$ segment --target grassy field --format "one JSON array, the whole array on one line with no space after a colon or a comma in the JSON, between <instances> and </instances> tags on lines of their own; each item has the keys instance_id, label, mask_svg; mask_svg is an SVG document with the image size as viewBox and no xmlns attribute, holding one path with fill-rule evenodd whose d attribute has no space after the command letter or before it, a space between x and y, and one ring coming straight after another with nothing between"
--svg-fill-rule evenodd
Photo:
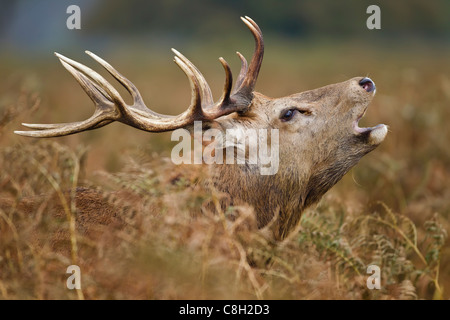
<instances>
[{"instance_id":1,"label":"grassy field","mask_svg":"<svg viewBox=\"0 0 450 320\"><path fill-rule=\"evenodd\" d=\"M206 204L215 202L220 195L209 193L196 183L204 174L199 166L177 167L170 162L170 134L152 134L138 131L118 123L98 130L58 139L37 140L14 136L11 131L20 129L20 123L70 122L87 118L93 110L89 99L56 59L43 61L6 57L1 65L0 110L0 299L377 299L448 299L450 295L450 248L447 234L450 223L450 125L450 79L449 48L424 45L380 49L356 44L328 44L314 43L293 45L280 42L269 45L256 91L276 97L311 89L357 76L370 76L377 84L377 94L361 124L368 127L382 122L390 126L390 132L380 147L366 157L313 208L304 213L300 227L281 243L271 243L256 226L249 207L231 207L224 212L207 210ZM178 114L189 104L189 87L184 75L171 63L168 51L163 53L137 50L135 56L125 52L109 55L98 52L140 88L147 105L158 112ZM217 57L223 54L237 75L238 64L232 52L211 44L207 47L185 50L186 55L204 72L217 98L224 79ZM109 205L100 207L92 225L79 224L75 202L70 196L75 187L92 189L92 194L102 196ZM72 264L80 265L82 275L82 290L68 290L66 268ZM382 274L380 291L366 288L367 265L380 265ZM90 66L95 66L81 51L66 55Z\"/></svg>"}]
</instances>

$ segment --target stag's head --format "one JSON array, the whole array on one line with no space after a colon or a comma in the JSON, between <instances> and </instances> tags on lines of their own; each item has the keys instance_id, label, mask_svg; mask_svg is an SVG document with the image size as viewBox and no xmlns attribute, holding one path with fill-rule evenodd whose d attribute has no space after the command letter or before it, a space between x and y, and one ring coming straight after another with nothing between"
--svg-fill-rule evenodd
<instances>
[{"instance_id":1,"label":"stag's head","mask_svg":"<svg viewBox=\"0 0 450 320\"><path fill-rule=\"evenodd\" d=\"M223 58L219 59L224 68L226 77L222 97L215 103L209 87L201 72L184 56L173 48L176 63L186 74L191 84L192 96L190 105L185 112L177 116L162 115L154 112L146 107L139 92L133 84L119 73L108 63L92 53L87 52L124 86L134 99L133 105L127 105L114 87L95 71L62 55L56 54L65 68L73 75L95 104L96 109L92 117L84 121L64 124L23 124L37 131L16 131L17 134L34 137L57 137L102 127L114 121L118 121L142 130L153 132L171 131L180 128L192 128L194 121L201 121L205 128L279 129L279 171L273 176L263 176L252 166L227 165L213 166L217 186L234 197L252 204L257 212L259 225L265 225L278 209L281 219L279 236L283 237L297 222L303 209L317 200L366 154L378 146L386 137L387 127L383 124L363 129L357 125L375 94L376 89L373 81L365 77L358 77L339 83L281 98L269 98L253 91L263 58L264 48L261 30L252 19L241 18L253 34L256 44L254 53L249 65L241 54L237 53L241 61L241 71L232 90L232 74L229 66Z\"/></svg>"}]
</instances>

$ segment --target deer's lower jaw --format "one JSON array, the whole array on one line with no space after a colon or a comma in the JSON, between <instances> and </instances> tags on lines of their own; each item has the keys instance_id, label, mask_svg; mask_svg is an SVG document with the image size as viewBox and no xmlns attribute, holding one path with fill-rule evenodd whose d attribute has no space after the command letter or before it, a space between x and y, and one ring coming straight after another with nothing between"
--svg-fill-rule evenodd
<instances>
[{"instance_id":1,"label":"deer's lower jaw","mask_svg":"<svg viewBox=\"0 0 450 320\"><path fill-rule=\"evenodd\" d=\"M385 138L387 134L388 130L388 128L387 126L383 124L380 124L376 126L369 129L371 129L369 136L369 144L373 145L377 145L381 143Z\"/></svg>"},{"instance_id":2,"label":"deer's lower jaw","mask_svg":"<svg viewBox=\"0 0 450 320\"><path fill-rule=\"evenodd\" d=\"M371 127L362 127L364 128L359 127L358 122L360 120L355 120L353 124L353 129L356 134L361 135L359 134L364 134L368 135L368 143L372 145L377 145L381 143L384 139L387 133L387 126L384 124L379 124L375 126Z\"/></svg>"}]
</instances>

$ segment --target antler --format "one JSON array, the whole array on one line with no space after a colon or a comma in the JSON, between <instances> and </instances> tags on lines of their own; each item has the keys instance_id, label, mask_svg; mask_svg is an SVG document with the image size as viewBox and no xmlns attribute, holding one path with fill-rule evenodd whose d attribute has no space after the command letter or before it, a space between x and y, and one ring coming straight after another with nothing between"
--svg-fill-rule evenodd
<instances>
[{"instance_id":1,"label":"antler","mask_svg":"<svg viewBox=\"0 0 450 320\"><path fill-rule=\"evenodd\" d=\"M244 112L249 106L253 98L253 91L262 62L264 50L262 32L256 23L248 17L241 18L255 37L255 50L249 66L243 56L238 51L237 54L241 61L241 69L233 92L231 92L232 86L232 73L228 64L223 58L219 59L225 71L226 78L222 96L218 102L214 103L210 88L200 71L184 56L173 48L172 50L175 54L174 61L181 68L188 78L191 86L191 102L186 111L177 116L164 115L156 113L146 107L138 90L128 79L123 76L108 63L91 52L85 51L89 55L107 70L131 95L133 99L133 105L127 105L115 88L99 74L86 66L59 54L55 53L63 65L75 78L94 103L95 107L94 113L89 119L80 122L56 124L22 124L37 131L15 131L16 134L33 137L53 137L69 135L88 130L97 129L114 121L118 121L142 130L152 132L162 132L188 126L196 121L210 121L235 112Z\"/></svg>"}]
</instances>

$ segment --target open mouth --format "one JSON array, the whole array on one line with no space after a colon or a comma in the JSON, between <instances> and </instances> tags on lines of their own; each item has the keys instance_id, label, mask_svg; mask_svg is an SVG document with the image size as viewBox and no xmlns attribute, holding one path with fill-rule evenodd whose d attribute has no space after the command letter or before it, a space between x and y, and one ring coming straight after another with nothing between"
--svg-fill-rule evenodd
<instances>
[{"instance_id":1,"label":"open mouth","mask_svg":"<svg viewBox=\"0 0 450 320\"><path fill-rule=\"evenodd\" d=\"M353 123L353 128L355 132L360 134L380 128L386 125L382 124L379 124L373 127L359 127L359 122L364 116L366 112L368 107L366 107L361 115L357 117L357 118Z\"/></svg>"},{"instance_id":2,"label":"open mouth","mask_svg":"<svg viewBox=\"0 0 450 320\"><path fill-rule=\"evenodd\" d=\"M388 129L386 125L384 124L379 124L375 126L371 127L359 127L358 123L364 115L367 109L367 106L366 108L362 114L353 122L353 128L354 132L358 135L362 135L363 134L368 136L368 140L367 140L370 145L377 145L381 143L384 139L387 133Z\"/></svg>"}]
</instances>

